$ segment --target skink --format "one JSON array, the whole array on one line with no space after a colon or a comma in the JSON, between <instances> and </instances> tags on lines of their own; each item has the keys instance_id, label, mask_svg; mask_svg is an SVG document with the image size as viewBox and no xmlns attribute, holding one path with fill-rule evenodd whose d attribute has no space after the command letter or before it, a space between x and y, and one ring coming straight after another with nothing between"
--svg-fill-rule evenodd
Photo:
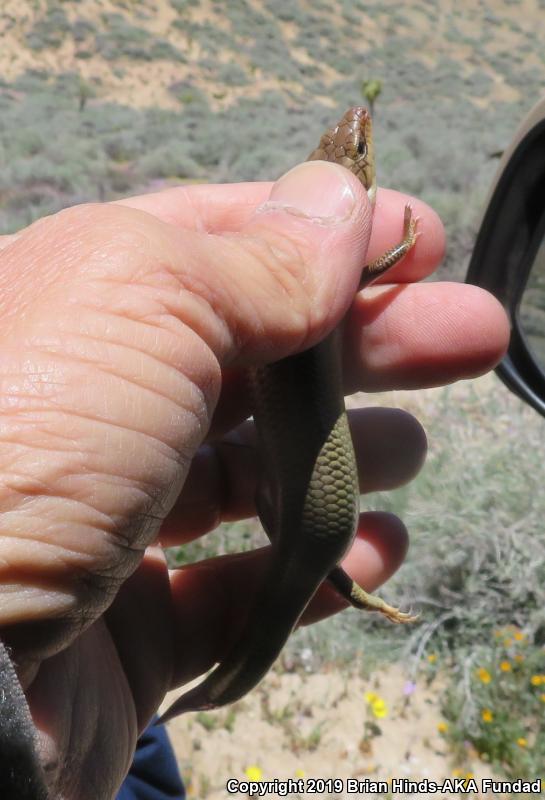
<instances>
[{"instance_id":1,"label":"skink","mask_svg":"<svg viewBox=\"0 0 545 800\"><path fill-rule=\"evenodd\" d=\"M365 592L337 565L354 540L359 513L359 493L356 461L345 409L340 361L341 333L339 327L317 345L304 352L252 371L249 378L254 404L254 417L260 445L263 471L256 501L260 520L273 545L269 568L243 632L223 661L201 683L180 697L162 717L163 721L184 712L215 708L236 701L250 691L269 670L320 584L327 578L354 607L379 611L394 622L406 623L416 618ZM335 128L327 131L307 160L327 160L343 165L359 177L373 205L376 192L375 166L370 115L363 106L349 109ZM415 243L418 233L416 220L409 205L405 208L402 242L362 270L360 289L366 286L401 260Z\"/></svg>"}]
</instances>

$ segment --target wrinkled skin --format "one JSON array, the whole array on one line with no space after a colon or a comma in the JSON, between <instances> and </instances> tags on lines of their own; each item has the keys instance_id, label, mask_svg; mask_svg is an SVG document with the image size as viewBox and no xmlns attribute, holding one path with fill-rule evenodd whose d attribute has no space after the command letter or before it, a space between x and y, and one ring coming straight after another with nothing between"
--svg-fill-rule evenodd
<instances>
[{"instance_id":1,"label":"wrinkled skin","mask_svg":"<svg viewBox=\"0 0 545 800\"><path fill-rule=\"evenodd\" d=\"M0 237L0 545L3 565L0 610L3 637L12 647L40 739L41 753L55 797L79 800L113 797L129 766L137 737L167 692L209 669L236 636L267 558L267 548L241 557L218 558L169 575L160 549L151 544L181 544L204 534L219 522L251 516L259 467L250 424L238 428L249 411L241 377L244 367L277 359L316 343L349 309L345 351L346 391L432 386L485 372L500 359L508 339L507 320L494 298L473 286L415 282L432 272L441 259L444 245L442 226L433 211L417 201L410 201L421 220L421 236L412 254L388 276L389 287L378 286L352 300L361 266L398 240L406 196L379 190L371 241L369 204L357 180L338 167L316 163L299 167L274 186L265 183L181 188L113 204L75 207L38 222L14 236ZM417 473L425 455L425 437L419 424L401 410L371 409L351 414L362 492L399 486ZM408 542L403 524L390 514L362 514L358 538L344 565L368 591L385 581L402 562ZM307 623L342 609L342 600L324 586L304 616ZM330 204L309 219L296 212L305 192Z\"/></svg>"}]
</instances>

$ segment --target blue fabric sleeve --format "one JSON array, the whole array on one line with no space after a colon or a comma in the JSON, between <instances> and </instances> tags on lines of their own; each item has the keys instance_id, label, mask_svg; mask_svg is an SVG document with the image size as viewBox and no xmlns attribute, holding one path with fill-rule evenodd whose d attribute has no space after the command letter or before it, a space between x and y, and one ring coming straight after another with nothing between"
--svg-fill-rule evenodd
<instances>
[{"instance_id":1,"label":"blue fabric sleeve","mask_svg":"<svg viewBox=\"0 0 545 800\"><path fill-rule=\"evenodd\" d=\"M139 738L135 754L131 768L117 796L117 800L185 800L186 796L174 753L164 725L156 725L156 717Z\"/></svg>"}]
</instances>

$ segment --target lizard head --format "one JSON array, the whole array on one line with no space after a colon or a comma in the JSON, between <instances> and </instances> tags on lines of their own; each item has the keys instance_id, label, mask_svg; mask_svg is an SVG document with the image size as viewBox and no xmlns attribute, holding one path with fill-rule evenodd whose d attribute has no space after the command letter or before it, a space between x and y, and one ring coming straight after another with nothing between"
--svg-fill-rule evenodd
<instances>
[{"instance_id":1,"label":"lizard head","mask_svg":"<svg viewBox=\"0 0 545 800\"><path fill-rule=\"evenodd\" d=\"M359 179L366 190L371 204L374 204L376 192L376 179L371 117L366 108L359 106L350 108L335 127L324 133L317 148L311 154L308 160L320 160L333 161L346 167Z\"/></svg>"}]
</instances>

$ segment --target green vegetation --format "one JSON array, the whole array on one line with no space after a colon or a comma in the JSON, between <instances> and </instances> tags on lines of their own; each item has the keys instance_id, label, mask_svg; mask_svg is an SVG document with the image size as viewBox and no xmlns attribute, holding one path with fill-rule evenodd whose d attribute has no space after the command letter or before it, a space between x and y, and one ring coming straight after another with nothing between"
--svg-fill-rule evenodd
<instances>
[{"instance_id":1,"label":"green vegetation","mask_svg":"<svg viewBox=\"0 0 545 800\"><path fill-rule=\"evenodd\" d=\"M60 6L54 5L50 5L47 9L42 17L38 19L30 30L26 38L27 45L33 50L38 51L48 48L58 48L63 42L67 34L71 33L71 26L64 10Z\"/></svg>"},{"instance_id":2,"label":"green vegetation","mask_svg":"<svg viewBox=\"0 0 545 800\"><path fill-rule=\"evenodd\" d=\"M374 115L376 101L382 92L382 84L380 80L374 79L363 80L361 87L361 93L368 105L371 115Z\"/></svg>"},{"instance_id":3,"label":"green vegetation","mask_svg":"<svg viewBox=\"0 0 545 800\"><path fill-rule=\"evenodd\" d=\"M131 24L125 15L115 12L102 14L103 31L96 35L95 40L97 52L108 60L115 60L121 57L126 57L138 60L152 60L156 59L183 60L183 56L178 49L165 39L156 39L147 29Z\"/></svg>"},{"instance_id":4,"label":"green vegetation","mask_svg":"<svg viewBox=\"0 0 545 800\"><path fill-rule=\"evenodd\" d=\"M533 780L540 774L545 758L545 670L544 648L535 644L525 633L515 626L496 629L490 639L474 649L469 659L449 665L457 677L449 685L443 701L444 724L443 732L457 763L464 764L468 741L474 747L480 758L513 779L519 778Z\"/></svg>"},{"instance_id":5,"label":"green vegetation","mask_svg":"<svg viewBox=\"0 0 545 800\"><path fill-rule=\"evenodd\" d=\"M195 7L199 5L199 0L170 0L170 4L176 11L180 13L184 13L192 7Z\"/></svg>"},{"instance_id":6,"label":"green vegetation","mask_svg":"<svg viewBox=\"0 0 545 800\"><path fill-rule=\"evenodd\" d=\"M135 26L131 21L136 15L130 3L117 3L121 8L125 8L130 13L124 14L119 12L103 13L97 24L82 16L78 17L71 23L61 2L50 0L42 14L38 16L26 36L26 42L29 48L37 52L58 47L71 38L77 45L85 44L86 50L79 49L76 54L81 58L89 58L98 53L108 60L116 60L120 58L131 58L137 60L146 60L167 59L174 62L183 60L182 52L166 39L157 38L144 27Z\"/></svg>"}]
</instances>

